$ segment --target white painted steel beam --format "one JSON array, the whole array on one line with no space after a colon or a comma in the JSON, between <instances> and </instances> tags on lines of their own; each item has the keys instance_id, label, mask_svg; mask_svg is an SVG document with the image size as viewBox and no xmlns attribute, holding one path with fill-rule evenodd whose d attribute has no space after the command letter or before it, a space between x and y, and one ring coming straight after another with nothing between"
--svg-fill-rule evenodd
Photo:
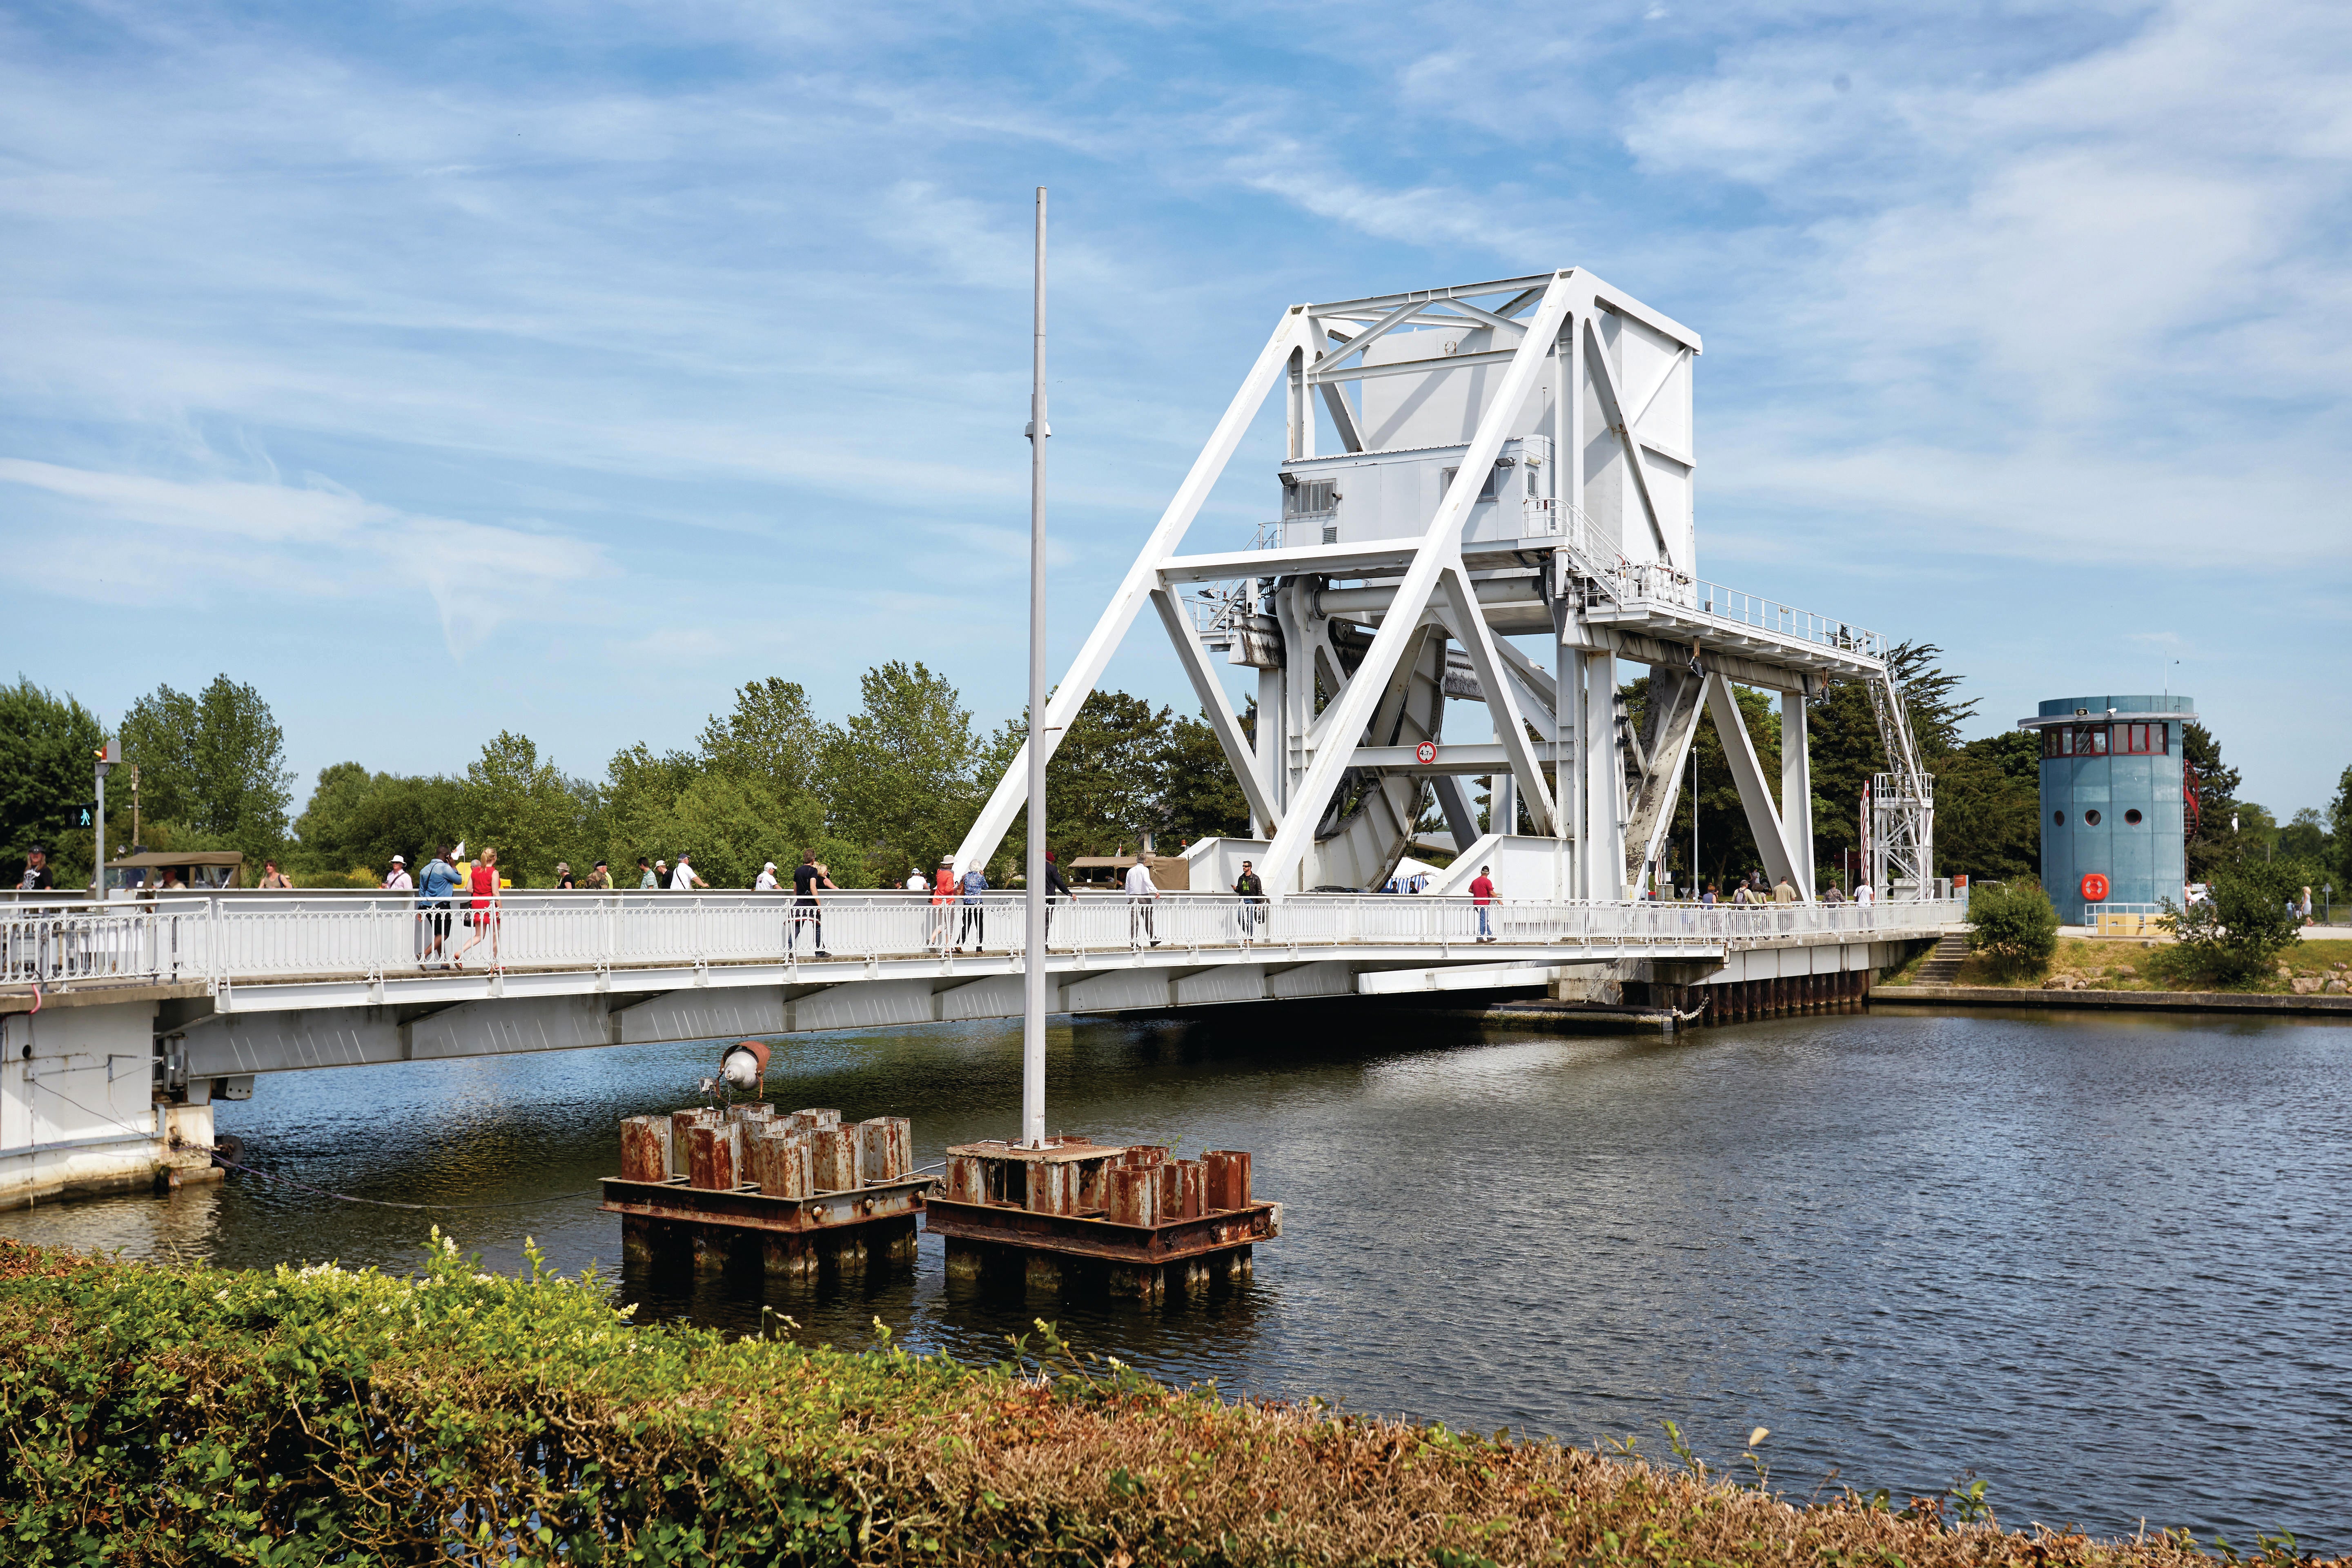
<instances>
[{"instance_id":1,"label":"white painted steel beam","mask_svg":"<svg viewBox=\"0 0 2352 1568\"><path fill-rule=\"evenodd\" d=\"M1289 353L1305 344L1307 331L1303 306L1286 311L1250 372L1048 703L1045 730L1058 745L1151 590L1159 585L1159 569L1188 529L1273 386L1283 376ZM954 856L957 874L992 857L1025 800L1027 790L1026 742L1003 774Z\"/></svg>"},{"instance_id":2,"label":"white painted steel beam","mask_svg":"<svg viewBox=\"0 0 2352 1568\"><path fill-rule=\"evenodd\" d=\"M1333 706L1339 711L1329 729L1339 737L1359 737L1370 719L1372 706L1395 667L1412 626L1429 602L1446 561L1456 558L1461 533L1517 412L1531 390L1553 334L1566 313L1572 288L1565 272L1555 278L1477 428L1412 562L1403 576L1391 616L1378 631L1349 688ZM1269 845L1263 876L1270 894L1279 897L1293 891L1318 820L1347 764L1347 747L1330 746L1318 752L1302 778L1283 825Z\"/></svg>"},{"instance_id":3,"label":"white painted steel beam","mask_svg":"<svg viewBox=\"0 0 2352 1568\"><path fill-rule=\"evenodd\" d=\"M1785 879L1795 884L1795 872L1790 859L1786 836L1733 690L1721 676L1711 673L1706 677L1707 703L1737 786L1749 826L1769 879L1775 884Z\"/></svg>"},{"instance_id":4,"label":"white painted steel beam","mask_svg":"<svg viewBox=\"0 0 2352 1568\"><path fill-rule=\"evenodd\" d=\"M1255 820L1263 825L1278 825L1281 814L1267 795L1260 780L1257 755L1233 709L1230 698L1213 667L1186 612L1171 589L1160 586L1151 595L1165 627L1245 797Z\"/></svg>"}]
</instances>

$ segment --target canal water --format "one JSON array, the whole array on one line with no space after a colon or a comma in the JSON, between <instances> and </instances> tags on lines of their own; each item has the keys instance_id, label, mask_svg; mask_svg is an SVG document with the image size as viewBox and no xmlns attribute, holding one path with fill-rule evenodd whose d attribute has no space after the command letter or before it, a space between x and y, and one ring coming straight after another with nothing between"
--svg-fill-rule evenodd
<instances>
[{"instance_id":1,"label":"canal water","mask_svg":"<svg viewBox=\"0 0 2352 1568\"><path fill-rule=\"evenodd\" d=\"M877 1317L908 1346L991 1361L1037 1316L1164 1379L1588 1443L1629 1437L1664 1458L1665 1419L1720 1463L1760 1424L1774 1484L1796 1500L1841 1487L1932 1495L1973 1472L2006 1524L2076 1522L2104 1533L2184 1524L2250 1546L2255 1531L2292 1530L2307 1547L2352 1550L2352 1028L2285 1020L1889 1012L1746 1025L1661 1039L1527 1036L1397 1010L1298 1007L1056 1026L1050 1038L1049 1123L1097 1140L1253 1150L1258 1194L1286 1203L1285 1237L1260 1250L1253 1284L1166 1310L948 1297L938 1240L926 1237L915 1272L843 1289L616 1277L643 1312L751 1328L764 1301L835 1345L867 1344ZM416 1215L260 1181L0 1215L0 1234L249 1267L315 1259L407 1269L436 1222L505 1269L531 1236L566 1269L618 1266L619 1221L597 1211L593 1180L615 1169L618 1118L689 1103L712 1047L652 1047L280 1076L219 1116L255 1164L335 1194L465 1206ZM919 1159L1015 1128L1019 1028L992 1025L794 1037L779 1048L769 1086L781 1105L911 1116Z\"/></svg>"}]
</instances>

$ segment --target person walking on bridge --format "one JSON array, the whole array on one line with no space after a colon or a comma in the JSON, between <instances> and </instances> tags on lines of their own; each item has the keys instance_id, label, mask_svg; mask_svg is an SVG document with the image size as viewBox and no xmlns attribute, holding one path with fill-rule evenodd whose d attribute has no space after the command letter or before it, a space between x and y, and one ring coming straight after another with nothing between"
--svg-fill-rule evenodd
<instances>
[{"instance_id":1,"label":"person walking on bridge","mask_svg":"<svg viewBox=\"0 0 2352 1568\"><path fill-rule=\"evenodd\" d=\"M1055 852L1049 849L1045 854L1045 891L1046 899L1045 920L1047 940L1050 944L1051 930L1056 902L1071 900L1075 896L1058 864Z\"/></svg>"},{"instance_id":2,"label":"person walking on bridge","mask_svg":"<svg viewBox=\"0 0 2352 1568\"><path fill-rule=\"evenodd\" d=\"M1125 874L1124 889L1130 904L1130 945L1136 945L1138 934L1149 939L1150 946L1160 945L1156 934L1153 905L1160 895L1144 859L1139 855Z\"/></svg>"},{"instance_id":3,"label":"person walking on bridge","mask_svg":"<svg viewBox=\"0 0 2352 1568\"><path fill-rule=\"evenodd\" d=\"M964 942L969 939L976 953L985 950L985 910L984 895L989 888L988 880L980 866L975 866L962 875L960 883L961 908L956 951L961 953Z\"/></svg>"},{"instance_id":4,"label":"person walking on bridge","mask_svg":"<svg viewBox=\"0 0 2352 1568\"><path fill-rule=\"evenodd\" d=\"M671 890L689 891L698 887L708 889L709 884L695 872L689 863L689 856L682 851L671 879Z\"/></svg>"},{"instance_id":5,"label":"person walking on bridge","mask_svg":"<svg viewBox=\"0 0 2352 1568\"><path fill-rule=\"evenodd\" d=\"M397 854L391 858L391 868L383 886L383 890L393 891L404 891L413 890L414 885L405 866L404 858Z\"/></svg>"},{"instance_id":6,"label":"person walking on bridge","mask_svg":"<svg viewBox=\"0 0 2352 1568\"><path fill-rule=\"evenodd\" d=\"M422 967L432 967L437 958L446 963L445 946L452 930L451 896L461 881L449 859L450 848L444 844L437 847L421 874L418 889L418 909L424 912L424 921L428 939L419 963Z\"/></svg>"},{"instance_id":7,"label":"person walking on bridge","mask_svg":"<svg viewBox=\"0 0 2352 1568\"><path fill-rule=\"evenodd\" d=\"M501 890L495 847L484 847L470 872L470 906L466 923L474 929L474 935L451 959L453 966L461 967L464 956L488 937L490 942L492 968L499 967L499 932Z\"/></svg>"},{"instance_id":8,"label":"person walking on bridge","mask_svg":"<svg viewBox=\"0 0 2352 1568\"><path fill-rule=\"evenodd\" d=\"M640 873L639 890L656 889L658 884L656 871L646 858L640 855L636 863Z\"/></svg>"},{"instance_id":9,"label":"person walking on bridge","mask_svg":"<svg viewBox=\"0 0 2352 1568\"><path fill-rule=\"evenodd\" d=\"M951 907L956 896L957 880L953 868L952 857L943 857L938 865L931 889L930 944L944 955L949 945L950 923L953 918Z\"/></svg>"},{"instance_id":10,"label":"person walking on bridge","mask_svg":"<svg viewBox=\"0 0 2352 1568\"><path fill-rule=\"evenodd\" d=\"M1491 866L1481 866L1479 876L1471 882L1470 889L1477 923L1477 942L1491 942L1495 941L1490 925L1490 908L1495 899L1495 887L1490 876Z\"/></svg>"},{"instance_id":11,"label":"person walking on bridge","mask_svg":"<svg viewBox=\"0 0 2352 1568\"><path fill-rule=\"evenodd\" d=\"M1774 887L1773 893L1773 901L1777 903L1793 903L1799 901L1799 896L1790 880L1790 877L1784 874Z\"/></svg>"},{"instance_id":12,"label":"person walking on bridge","mask_svg":"<svg viewBox=\"0 0 2352 1568\"><path fill-rule=\"evenodd\" d=\"M772 892L781 890L781 882L777 875L777 865L772 860L764 863L755 879L752 889L756 892Z\"/></svg>"},{"instance_id":13,"label":"person walking on bridge","mask_svg":"<svg viewBox=\"0 0 2352 1568\"><path fill-rule=\"evenodd\" d=\"M787 953L796 953L801 929L804 924L813 930L814 956L822 959L831 956L824 945L819 889L838 890L824 867L816 860L814 848L803 848L800 864L793 872L794 900L788 936Z\"/></svg>"},{"instance_id":14,"label":"person walking on bridge","mask_svg":"<svg viewBox=\"0 0 2352 1568\"><path fill-rule=\"evenodd\" d=\"M1255 872L1253 862L1245 858L1232 890L1242 902L1237 910L1240 942L1245 946L1251 943L1255 927L1262 918L1266 901L1262 879Z\"/></svg>"},{"instance_id":15,"label":"person walking on bridge","mask_svg":"<svg viewBox=\"0 0 2352 1568\"><path fill-rule=\"evenodd\" d=\"M607 861L600 858L593 865L592 871L583 883L583 889L591 890L611 890L614 885Z\"/></svg>"}]
</instances>

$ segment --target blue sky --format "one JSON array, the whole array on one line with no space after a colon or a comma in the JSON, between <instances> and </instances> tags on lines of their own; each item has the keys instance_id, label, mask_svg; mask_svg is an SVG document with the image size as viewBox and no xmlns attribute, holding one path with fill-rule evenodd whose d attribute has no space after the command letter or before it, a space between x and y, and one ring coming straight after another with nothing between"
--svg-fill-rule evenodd
<instances>
[{"instance_id":1,"label":"blue sky","mask_svg":"<svg viewBox=\"0 0 2352 1568\"><path fill-rule=\"evenodd\" d=\"M2352 8L2331 5L416 5L0 4L0 527L13 576L9 667L115 716L157 681L252 680L276 707L296 764L455 771L505 727L592 776L622 744L684 745L740 681L782 674L838 715L871 662L919 658L951 677L987 725L1018 710L1024 673L1028 202L1041 183L1054 198L1055 663L1067 659L1286 304L1581 265L1698 330L1699 564L1707 577L1941 647L1990 731L2054 696L2163 689L2193 692L2255 798L2281 812L2322 803L2350 763L2352 384ZM1236 546L1274 506L1272 407L1192 532L1194 549ZM1147 617L1107 682L1191 705Z\"/></svg>"}]
</instances>

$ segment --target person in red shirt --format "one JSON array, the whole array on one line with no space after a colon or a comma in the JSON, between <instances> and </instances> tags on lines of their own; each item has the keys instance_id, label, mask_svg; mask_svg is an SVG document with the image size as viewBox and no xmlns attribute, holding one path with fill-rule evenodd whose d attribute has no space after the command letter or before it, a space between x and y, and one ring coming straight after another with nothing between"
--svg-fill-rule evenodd
<instances>
[{"instance_id":1,"label":"person in red shirt","mask_svg":"<svg viewBox=\"0 0 2352 1568\"><path fill-rule=\"evenodd\" d=\"M475 935L452 959L453 965L461 964L464 954L488 937L492 949L491 961L494 968L499 963L498 934L500 886L495 848L483 848L470 873L470 908L465 921L474 928Z\"/></svg>"},{"instance_id":2,"label":"person in red shirt","mask_svg":"<svg viewBox=\"0 0 2352 1568\"><path fill-rule=\"evenodd\" d=\"M947 949L952 915L950 909L957 896L957 880L951 856L941 859L936 871L932 900L932 943L943 952Z\"/></svg>"},{"instance_id":3,"label":"person in red shirt","mask_svg":"<svg viewBox=\"0 0 2352 1568\"><path fill-rule=\"evenodd\" d=\"M1489 908L1495 899L1495 888L1490 877L1491 866L1481 866L1479 876L1471 882L1470 889L1477 918L1478 942L1494 942L1489 922Z\"/></svg>"}]
</instances>

